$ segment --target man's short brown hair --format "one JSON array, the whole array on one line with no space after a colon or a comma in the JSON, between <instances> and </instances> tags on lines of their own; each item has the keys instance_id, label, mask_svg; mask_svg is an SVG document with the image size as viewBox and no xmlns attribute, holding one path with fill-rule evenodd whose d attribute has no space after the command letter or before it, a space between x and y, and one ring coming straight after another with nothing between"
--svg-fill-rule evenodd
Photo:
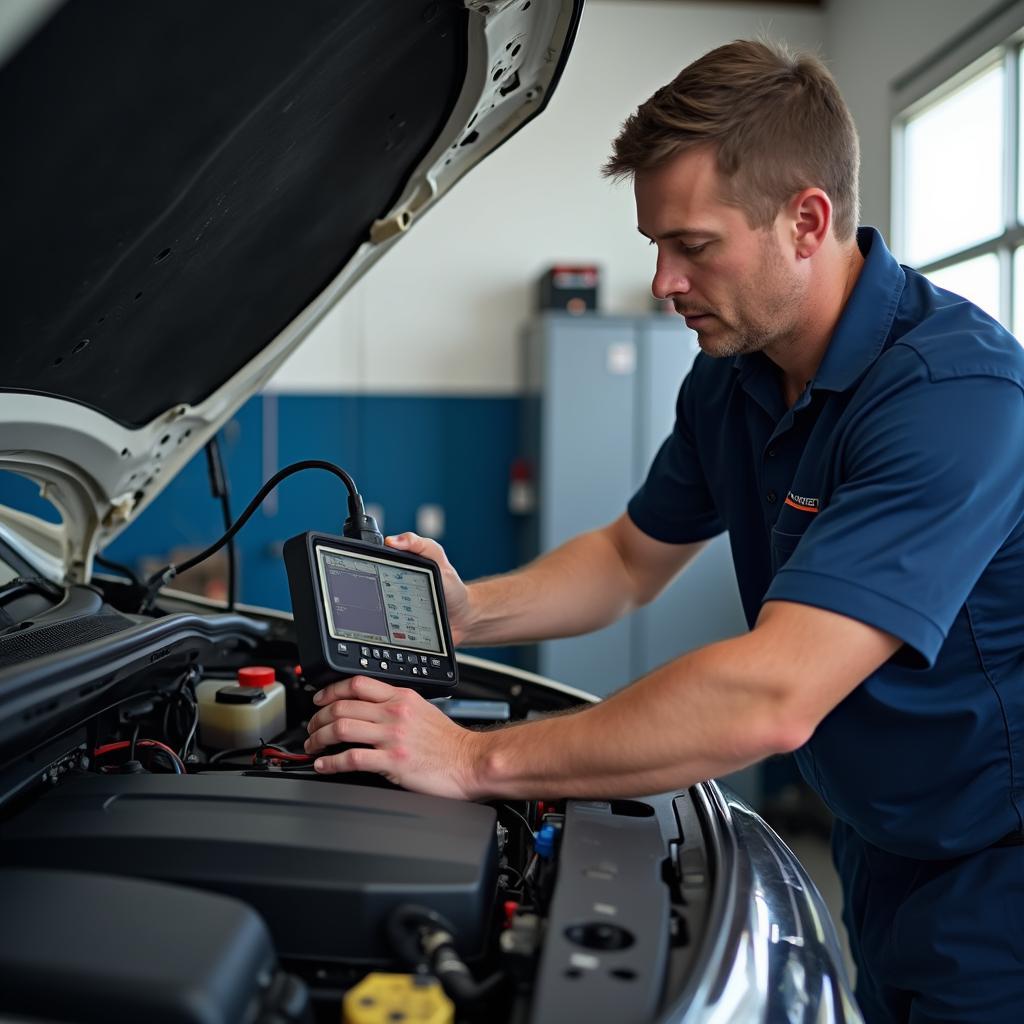
<instances>
[{"instance_id":1,"label":"man's short brown hair","mask_svg":"<svg viewBox=\"0 0 1024 1024\"><path fill-rule=\"evenodd\" d=\"M752 227L768 228L785 202L806 187L820 187L833 202L835 236L842 242L853 237L858 221L859 144L853 120L832 76L816 56L790 53L778 44L740 39L706 53L653 95L628 118L613 145L613 154L604 167L604 175L620 179L664 163L682 152L702 146L713 146L719 171L729 184L725 199L743 209Z\"/></svg>"}]
</instances>

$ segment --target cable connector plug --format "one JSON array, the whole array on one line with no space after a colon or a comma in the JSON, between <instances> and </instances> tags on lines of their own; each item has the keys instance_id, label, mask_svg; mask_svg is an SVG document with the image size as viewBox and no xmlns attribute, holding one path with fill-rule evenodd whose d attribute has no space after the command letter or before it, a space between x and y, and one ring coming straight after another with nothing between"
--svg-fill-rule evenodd
<instances>
[{"instance_id":1,"label":"cable connector plug","mask_svg":"<svg viewBox=\"0 0 1024 1024\"><path fill-rule=\"evenodd\" d=\"M358 493L350 493L348 497L349 515L344 524L343 531L344 537L383 547L384 543L383 536L374 517L369 515L365 511L362 498Z\"/></svg>"},{"instance_id":2,"label":"cable connector plug","mask_svg":"<svg viewBox=\"0 0 1024 1024\"><path fill-rule=\"evenodd\" d=\"M553 855L556 842L560 834L560 830L555 824L548 822L543 824L535 835L534 846L535 851L541 858L550 859Z\"/></svg>"}]
</instances>

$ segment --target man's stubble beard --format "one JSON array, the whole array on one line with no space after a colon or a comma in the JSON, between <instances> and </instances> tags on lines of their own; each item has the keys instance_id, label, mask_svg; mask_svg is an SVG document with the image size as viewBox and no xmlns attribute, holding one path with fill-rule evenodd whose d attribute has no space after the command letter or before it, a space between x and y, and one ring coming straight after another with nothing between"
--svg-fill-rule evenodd
<instances>
[{"instance_id":1,"label":"man's stubble beard","mask_svg":"<svg viewBox=\"0 0 1024 1024\"><path fill-rule=\"evenodd\" d=\"M769 347L784 348L797 337L803 294L798 280L788 273L777 239L772 232L766 231L761 241L758 269L754 277L737 295L735 321L717 318L724 335L704 339L697 335L703 351L716 358L728 358L760 352ZM756 319L747 311L758 309Z\"/></svg>"}]
</instances>

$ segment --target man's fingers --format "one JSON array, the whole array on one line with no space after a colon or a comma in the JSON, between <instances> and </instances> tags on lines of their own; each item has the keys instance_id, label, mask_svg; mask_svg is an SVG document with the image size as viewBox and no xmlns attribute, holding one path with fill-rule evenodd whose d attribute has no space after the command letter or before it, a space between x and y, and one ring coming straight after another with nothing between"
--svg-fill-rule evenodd
<instances>
[{"instance_id":1,"label":"man's fingers","mask_svg":"<svg viewBox=\"0 0 1024 1024\"><path fill-rule=\"evenodd\" d=\"M317 758L313 766L318 773L329 774L341 772L360 771L373 772L390 777L392 767L390 755L385 751L368 748L355 748L341 753Z\"/></svg>"},{"instance_id":2,"label":"man's fingers","mask_svg":"<svg viewBox=\"0 0 1024 1024\"><path fill-rule=\"evenodd\" d=\"M413 532L405 532L400 534L387 536L385 539L385 545L404 550L410 550L419 553L424 547L430 543L428 540Z\"/></svg>"},{"instance_id":3,"label":"man's fingers","mask_svg":"<svg viewBox=\"0 0 1024 1024\"><path fill-rule=\"evenodd\" d=\"M355 676L350 678L330 683L312 697L315 705L322 706L341 699L353 699L377 702L385 701L393 695L396 688L382 681L362 676Z\"/></svg>"},{"instance_id":4,"label":"man's fingers","mask_svg":"<svg viewBox=\"0 0 1024 1024\"><path fill-rule=\"evenodd\" d=\"M304 745L305 752L311 753L337 743L360 743L377 744L387 739L386 727L376 723L349 718L343 718L332 722L312 733Z\"/></svg>"},{"instance_id":5,"label":"man's fingers","mask_svg":"<svg viewBox=\"0 0 1024 1024\"><path fill-rule=\"evenodd\" d=\"M312 716L307 724L307 732L311 734L337 720L346 718L357 719L368 722L381 722L381 705L375 702L350 699L340 699L329 704Z\"/></svg>"},{"instance_id":6,"label":"man's fingers","mask_svg":"<svg viewBox=\"0 0 1024 1024\"><path fill-rule=\"evenodd\" d=\"M407 551L429 558L441 565L447 564L447 560L443 549L437 541L424 537L412 532L406 532L401 534L387 537L384 541L388 546Z\"/></svg>"},{"instance_id":7,"label":"man's fingers","mask_svg":"<svg viewBox=\"0 0 1024 1024\"><path fill-rule=\"evenodd\" d=\"M371 713L378 705L370 705L356 706L354 713L346 714L329 715L320 720L311 720L307 727L308 738L319 737L315 745L320 746L340 742L366 742L361 736L357 737L354 733L359 725L382 725L381 719ZM305 749L311 750L308 739ZM340 704L349 704L353 702L337 702ZM335 705L331 705L331 711Z\"/></svg>"}]
</instances>

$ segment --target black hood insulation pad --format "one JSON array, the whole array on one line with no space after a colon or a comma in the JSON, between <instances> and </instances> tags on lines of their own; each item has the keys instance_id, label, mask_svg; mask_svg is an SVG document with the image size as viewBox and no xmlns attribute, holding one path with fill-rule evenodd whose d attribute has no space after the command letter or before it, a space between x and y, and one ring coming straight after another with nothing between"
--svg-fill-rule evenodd
<instances>
[{"instance_id":1,"label":"black hood insulation pad","mask_svg":"<svg viewBox=\"0 0 1024 1024\"><path fill-rule=\"evenodd\" d=\"M5 318L0 389L54 395L90 406L128 427L143 426L175 403L198 404L256 356L337 274L368 235L371 223L389 209L449 118L465 78L468 14L457 0L310 0L288 5L276 0L178 0L156 3L131 0L77 0L64 6L0 73L0 123L6 156L0 165L4 241L0 293Z\"/></svg>"}]
</instances>

